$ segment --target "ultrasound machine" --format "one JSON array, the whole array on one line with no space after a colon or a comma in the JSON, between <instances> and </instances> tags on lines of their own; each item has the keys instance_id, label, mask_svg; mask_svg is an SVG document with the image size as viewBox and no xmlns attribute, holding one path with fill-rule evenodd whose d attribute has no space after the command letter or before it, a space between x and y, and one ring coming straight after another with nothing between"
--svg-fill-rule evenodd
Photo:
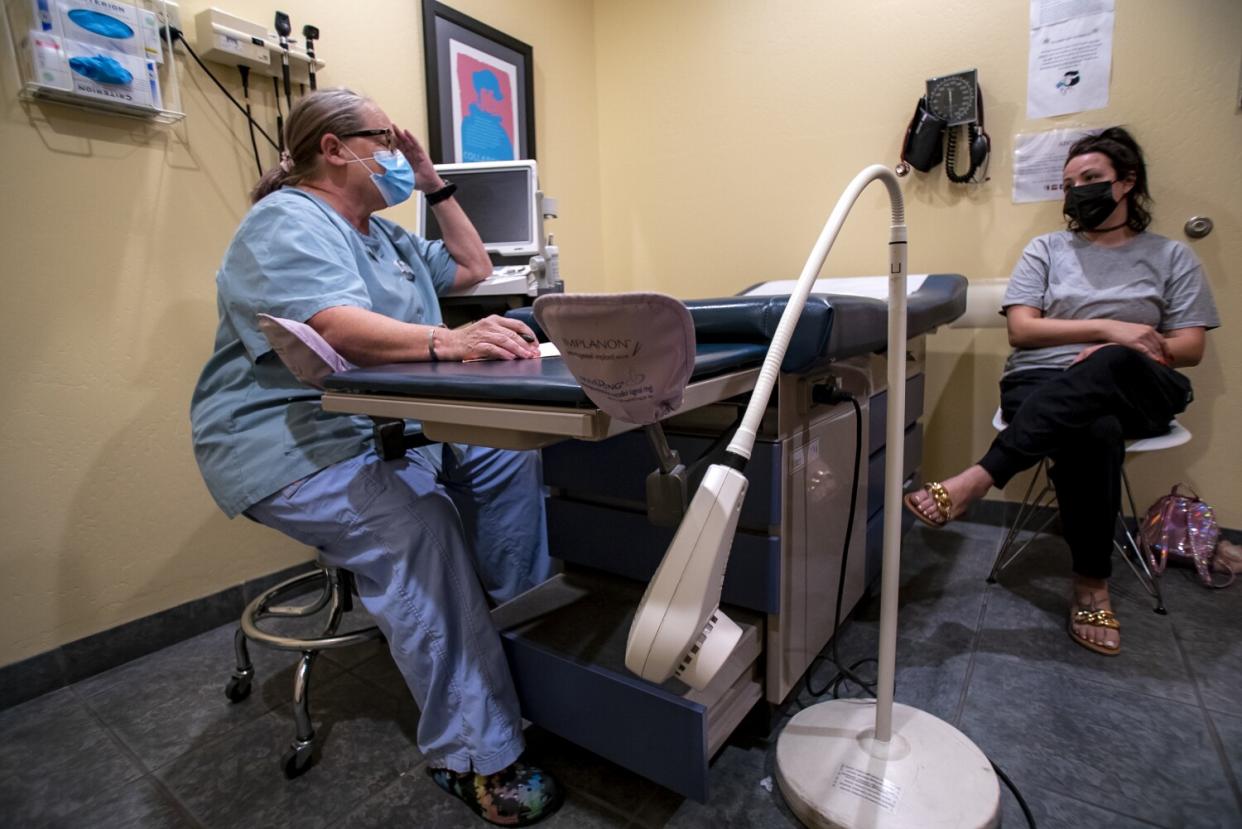
<instances>
[{"instance_id":1,"label":"ultrasound machine","mask_svg":"<svg viewBox=\"0 0 1242 829\"><path fill-rule=\"evenodd\" d=\"M545 232L544 221L556 217L556 201L539 190L537 165L534 160L438 164L436 169L444 179L457 185L455 198L478 231L493 263L493 272L483 283L453 292L441 298L446 321L451 324L529 304L539 295L564 291L559 275L559 249ZM420 235L432 240L442 238L442 231L421 193L418 199L418 226Z\"/></svg>"}]
</instances>

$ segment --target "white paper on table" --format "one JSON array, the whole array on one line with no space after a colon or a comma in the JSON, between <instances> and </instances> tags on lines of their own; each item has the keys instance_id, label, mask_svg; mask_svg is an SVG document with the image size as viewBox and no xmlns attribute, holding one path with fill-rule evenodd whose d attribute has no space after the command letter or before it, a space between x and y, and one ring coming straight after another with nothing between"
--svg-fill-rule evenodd
<instances>
[{"instance_id":1,"label":"white paper on table","mask_svg":"<svg viewBox=\"0 0 1242 829\"><path fill-rule=\"evenodd\" d=\"M1114 0L1030 0L1030 28L1034 29L1075 17L1094 15L1115 10Z\"/></svg>"},{"instance_id":2,"label":"white paper on table","mask_svg":"<svg viewBox=\"0 0 1242 829\"><path fill-rule=\"evenodd\" d=\"M1014 140L1013 203L1025 203L1043 201L1057 201L1062 199L1062 174L1069 148L1076 141L1099 130L1075 129L1060 129L1041 132L1016 135Z\"/></svg>"},{"instance_id":3,"label":"white paper on table","mask_svg":"<svg viewBox=\"0 0 1242 829\"><path fill-rule=\"evenodd\" d=\"M820 294L856 296L884 300L888 300L889 276L870 276L866 277L839 277L816 279L809 294L814 295ZM799 280L777 280L759 284L746 292L745 296L783 296L792 295ZM927 276L926 274L909 274L907 278L907 295L912 294L921 287Z\"/></svg>"},{"instance_id":4,"label":"white paper on table","mask_svg":"<svg viewBox=\"0 0 1242 829\"><path fill-rule=\"evenodd\" d=\"M1108 105L1113 33L1114 13L1108 12L1090 16L1078 17L1030 30L1027 117L1034 119L1102 108Z\"/></svg>"},{"instance_id":5,"label":"white paper on table","mask_svg":"<svg viewBox=\"0 0 1242 829\"><path fill-rule=\"evenodd\" d=\"M539 357L559 357L560 353L555 344L549 341L539 344ZM485 361L491 361L498 358L485 356L483 357L470 358L462 361L463 363Z\"/></svg>"}]
</instances>

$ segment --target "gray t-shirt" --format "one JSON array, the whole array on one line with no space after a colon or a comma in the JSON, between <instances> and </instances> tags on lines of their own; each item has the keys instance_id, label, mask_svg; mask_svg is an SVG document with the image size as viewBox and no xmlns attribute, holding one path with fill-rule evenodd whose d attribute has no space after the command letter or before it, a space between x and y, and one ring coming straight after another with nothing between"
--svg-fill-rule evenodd
<instances>
[{"instance_id":1,"label":"gray t-shirt","mask_svg":"<svg viewBox=\"0 0 1242 829\"><path fill-rule=\"evenodd\" d=\"M1191 327L1218 328L1219 318L1201 263L1185 244L1145 231L1120 246L1111 248L1093 244L1069 230L1038 236L1028 244L1012 274L1003 300L1002 313L1014 304L1040 308L1045 318L1071 320L1108 319L1150 325L1162 332ZM1004 373L1040 368L1066 369L1087 343L1028 349L1016 348L1008 359Z\"/></svg>"}]
</instances>

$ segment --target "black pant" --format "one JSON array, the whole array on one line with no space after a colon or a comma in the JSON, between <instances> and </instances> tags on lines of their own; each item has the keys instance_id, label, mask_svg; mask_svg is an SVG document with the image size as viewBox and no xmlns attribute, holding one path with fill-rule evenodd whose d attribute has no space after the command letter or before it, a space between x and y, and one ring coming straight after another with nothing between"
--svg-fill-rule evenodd
<instances>
[{"instance_id":1,"label":"black pant","mask_svg":"<svg viewBox=\"0 0 1242 829\"><path fill-rule=\"evenodd\" d=\"M980 464L1001 488L1015 475L1047 457L1053 461L1049 474L1055 487L1064 536L1071 549L1074 573L1091 578L1109 578L1115 525L1121 502L1121 474L1125 441L1165 434L1173 417L1184 410L1193 397L1190 383L1183 375L1125 346L1108 346L1065 370L1037 369L1012 373L1001 380L1001 410L1009 426L996 437Z\"/></svg>"}]
</instances>

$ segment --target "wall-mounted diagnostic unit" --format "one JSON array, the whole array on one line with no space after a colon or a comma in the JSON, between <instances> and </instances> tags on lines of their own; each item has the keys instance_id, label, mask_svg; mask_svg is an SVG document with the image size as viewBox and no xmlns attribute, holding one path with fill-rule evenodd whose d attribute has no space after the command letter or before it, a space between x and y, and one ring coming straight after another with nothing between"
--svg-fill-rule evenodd
<instances>
[{"instance_id":1,"label":"wall-mounted diagnostic unit","mask_svg":"<svg viewBox=\"0 0 1242 829\"><path fill-rule=\"evenodd\" d=\"M304 84L310 83L312 57L308 55L304 45L291 38L286 38L287 50L282 47L280 35L264 26L213 7L202 11L195 16L196 45L202 59L230 66L244 66L260 74L282 77L283 59L287 54L290 82ZM315 72L322 70L325 65L323 61L314 58Z\"/></svg>"},{"instance_id":2,"label":"wall-mounted diagnostic unit","mask_svg":"<svg viewBox=\"0 0 1242 829\"><path fill-rule=\"evenodd\" d=\"M543 194L539 188L537 164L533 159L436 165L437 172L454 187L455 198L478 232L493 263L493 275L473 288L453 292L450 296L477 298L483 296L533 297L543 293L563 291L559 270L559 248L545 232L545 221L557 217L556 200ZM441 239L442 232L433 209L429 209L421 193L418 199L418 233L428 239Z\"/></svg>"}]
</instances>

